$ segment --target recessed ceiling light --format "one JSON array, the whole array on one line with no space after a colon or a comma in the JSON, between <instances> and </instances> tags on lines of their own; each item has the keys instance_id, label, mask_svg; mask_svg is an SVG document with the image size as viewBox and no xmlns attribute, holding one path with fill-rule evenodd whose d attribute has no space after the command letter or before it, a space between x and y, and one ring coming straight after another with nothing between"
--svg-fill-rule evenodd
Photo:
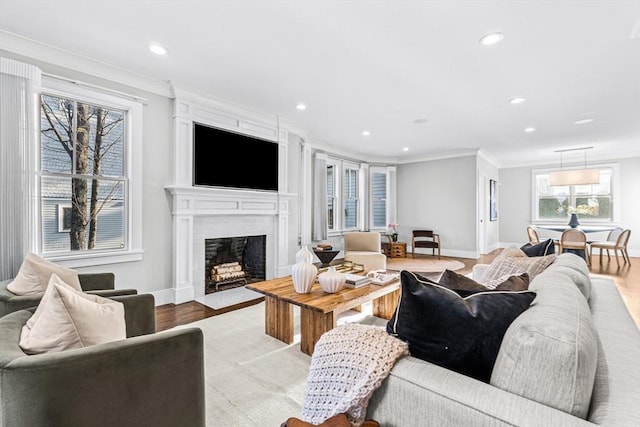
<instances>
[{"instance_id":1,"label":"recessed ceiling light","mask_svg":"<svg viewBox=\"0 0 640 427\"><path fill-rule=\"evenodd\" d=\"M502 33L498 32L493 32L483 36L479 41L482 45L486 45L486 46L495 44L503 40L504 36Z\"/></svg>"},{"instance_id":2,"label":"recessed ceiling light","mask_svg":"<svg viewBox=\"0 0 640 427\"><path fill-rule=\"evenodd\" d=\"M153 44L149 46L149 50L155 54L160 55L165 55L167 52L166 48L165 48L162 46L157 44Z\"/></svg>"},{"instance_id":3,"label":"recessed ceiling light","mask_svg":"<svg viewBox=\"0 0 640 427\"><path fill-rule=\"evenodd\" d=\"M533 127L527 127L529 128L525 128L524 131L525 132L530 133L535 131L536 129Z\"/></svg>"},{"instance_id":4,"label":"recessed ceiling light","mask_svg":"<svg viewBox=\"0 0 640 427\"><path fill-rule=\"evenodd\" d=\"M412 122L415 124L422 124L427 123L428 120L425 118L418 118L420 119L416 119Z\"/></svg>"},{"instance_id":5,"label":"recessed ceiling light","mask_svg":"<svg viewBox=\"0 0 640 427\"><path fill-rule=\"evenodd\" d=\"M515 97L513 98L512 98L508 101L512 104L518 104L522 103L526 101L526 98L519 97Z\"/></svg>"},{"instance_id":6,"label":"recessed ceiling light","mask_svg":"<svg viewBox=\"0 0 640 427\"><path fill-rule=\"evenodd\" d=\"M404 147L402 150L402 151L406 151L404 152L409 151L409 148L408 147Z\"/></svg>"},{"instance_id":7,"label":"recessed ceiling light","mask_svg":"<svg viewBox=\"0 0 640 427\"><path fill-rule=\"evenodd\" d=\"M592 118L586 118L588 119L583 119L575 121L574 124L578 125L590 123L594 121L594 119Z\"/></svg>"},{"instance_id":8,"label":"recessed ceiling light","mask_svg":"<svg viewBox=\"0 0 640 427\"><path fill-rule=\"evenodd\" d=\"M365 130L362 132L363 137L364 136L370 136L371 133L369 132L371 131Z\"/></svg>"},{"instance_id":9,"label":"recessed ceiling light","mask_svg":"<svg viewBox=\"0 0 640 427\"><path fill-rule=\"evenodd\" d=\"M302 103L298 103L296 106L296 109L300 110L303 111L301 110L306 110L306 105Z\"/></svg>"}]
</instances>

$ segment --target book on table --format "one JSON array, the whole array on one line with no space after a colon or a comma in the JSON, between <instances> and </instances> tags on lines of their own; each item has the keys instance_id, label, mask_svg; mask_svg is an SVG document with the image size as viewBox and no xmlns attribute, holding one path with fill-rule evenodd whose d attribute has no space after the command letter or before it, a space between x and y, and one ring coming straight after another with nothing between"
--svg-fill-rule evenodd
<instances>
[{"instance_id":1,"label":"book on table","mask_svg":"<svg viewBox=\"0 0 640 427\"><path fill-rule=\"evenodd\" d=\"M345 287L354 288L360 287L371 283L371 278L364 275L348 273L344 275L346 276Z\"/></svg>"},{"instance_id":2,"label":"book on table","mask_svg":"<svg viewBox=\"0 0 640 427\"><path fill-rule=\"evenodd\" d=\"M380 285L385 285L399 279L399 273L386 271L375 271L370 273L371 281L373 284Z\"/></svg>"}]
</instances>

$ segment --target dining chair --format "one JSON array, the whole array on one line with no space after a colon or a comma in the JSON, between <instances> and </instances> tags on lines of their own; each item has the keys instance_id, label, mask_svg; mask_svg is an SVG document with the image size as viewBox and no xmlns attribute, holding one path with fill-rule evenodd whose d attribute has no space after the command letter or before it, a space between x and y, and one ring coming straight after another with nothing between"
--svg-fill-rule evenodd
<instances>
[{"instance_id":1,"label":"dining chair","mask_svg":"<svg viewBox=\"0 0 640 427\"><path fill-rule=\"evenodd\" d=\"M529 225L531 226L527 226L527 230L526 228L528 239L531 244L535 244L540 243L540 237L538 232L535 226Z\"/></svg>"},{"instance_id":2,"label":"dining chair","mask_svg":"<svg viewBox=\"0 0 640 427\"><path fill-rule=\"evenodd\" d=\"M595 241L590 243L591 253L595 247L595 249L599 249L599 256L600 264L602 264L602 256L603 250L606 250L608 259L610 260L610 250L613 250L616 258L617 265L620 266L619 262L618 251L622 254L624 264L630 263L627 247L631 231L630 229L625 229L619 228L611 231L606 241Z\"/></svg>"},{"instance_id":3,"label":"dining chair","mask_svg":"<svg viewBox=\"0 0 640 427\"><path fill-rule=\"evenodd\" d=\"M590 258L590 251L586 235L582 230L575 228L571 228L562 232L559 243L559 253L563 253L566 251L572 252L583 257L589 266L591 265Z\"/></svg>"}]
</instances>

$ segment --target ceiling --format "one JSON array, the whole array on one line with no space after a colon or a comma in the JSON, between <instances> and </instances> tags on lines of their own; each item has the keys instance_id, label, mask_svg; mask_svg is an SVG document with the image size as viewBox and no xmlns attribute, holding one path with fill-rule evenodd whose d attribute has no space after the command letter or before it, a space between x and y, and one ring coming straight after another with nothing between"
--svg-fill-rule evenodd
<instances>
[{"instance_id":1,"label":"ceiling","mask_svg":"<svg viewBox=\"0 0 640 427\"><path fill-rule=\"evenodd\" d=\"M640 1L301 1L174 1L0 0L0 49L20 53L16 43L1 43L11 35L40 42L132 73L148 80L191 87L219 99L268 114L299 130L306 140L366 159L402 162L481 152L500 167L560 161L555 150L589 146L588 160L640 156ZM504 34L503 42L487 47L479 43L480 37L495 30ZM148 50L150 43L161 43L169 53L159 57ZM508 101L520 96L527 100L515 106ZM575 120L594 118L592 123L576 125ZM301 101L308 107L302 112L295 108Z\"/></svg>"}]
</instances>

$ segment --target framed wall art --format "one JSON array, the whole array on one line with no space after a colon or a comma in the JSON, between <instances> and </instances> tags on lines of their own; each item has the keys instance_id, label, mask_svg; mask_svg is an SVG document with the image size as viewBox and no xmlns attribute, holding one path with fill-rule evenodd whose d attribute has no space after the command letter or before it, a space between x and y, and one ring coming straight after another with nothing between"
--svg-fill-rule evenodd
<instances>
[{"instance_id":1,"label":"framed wall art","mask_svg":"<svg viewBox=\"0 0 640 427\"><path fill-rule=\"evenodd\" d=\"M498 217L498 206L497 181L493 180L489 180L490 188L490 192L489 190L490 198L490 221L497 221Z\"/></svg>"}]
</instances>

